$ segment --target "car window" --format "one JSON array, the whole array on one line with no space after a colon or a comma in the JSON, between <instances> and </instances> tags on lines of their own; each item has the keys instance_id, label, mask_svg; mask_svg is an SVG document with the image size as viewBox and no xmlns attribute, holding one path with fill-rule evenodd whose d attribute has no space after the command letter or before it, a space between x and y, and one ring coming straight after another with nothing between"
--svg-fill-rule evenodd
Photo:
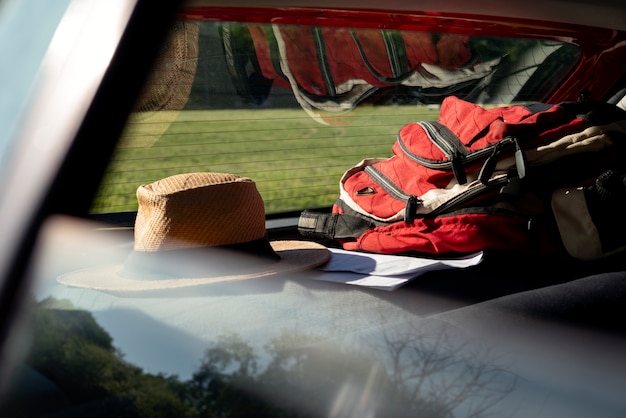
<instances>
[{"instance_id":1,"label":"car window","mask_svg":"<svg viewBox=\"0 0 626 418\"><path fill-rule=\"evenodd\" d=\"M487 106L546 100L579 61L581 51L573 44L540 38L469 35L456 31L413 29L381 29L369 27L303 25L208 20L194 17L177 21L123 135L91 211L96 214L136 211L136 186L179 173L202 171L225 172L251 177L256 181L265 202L267 215L331 206L336 197L338 181L344 171L366 157L389 157L397 132L403 125L414 121L437 119L439 106L445 97L451 95Z\"/></svg>"},{"instance_id":2,"label":"car window","mask_svg":"<svg viewBox=\"0 0 626 418\"><path fill-rule=\"evenodd\" d=\"M11 141L14 137L22 119L25 108L30 104L31 94L35 86L41 63L53 34L60 20L68 6L69 1L58 1L43 10L36 1L22 1L8 0L0 3L0 54L3 58L4 65L0 66L0 77L3 81L3 92L0 96L0 125L4 127L0 132L0 161L4 159L4 153L10 150ZM19 65L6 65L6 63L19 63Z\"/></svg>"}]
</instances>

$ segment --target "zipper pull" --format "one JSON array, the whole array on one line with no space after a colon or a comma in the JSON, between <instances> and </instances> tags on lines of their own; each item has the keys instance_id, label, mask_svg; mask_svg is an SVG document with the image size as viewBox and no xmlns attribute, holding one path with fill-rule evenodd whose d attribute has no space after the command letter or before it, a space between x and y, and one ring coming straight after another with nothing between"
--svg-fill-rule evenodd
<instances>
[{"instance_id":1,"label":"zipper pull","mask_svg":"<svg viewBox=\"0 0 626 418\"><path fill-rule=\"evenodd\" d=\"M407 200L404 216L404 222L408 224L412 224L416 217L417 213L418 206L421 201L414 195L410 195Z\"/></svg>"},{"instance_id":2,"label":"zipper pull","mask_svg":"<svg viewBox=\"0 0 626 418\"><path fill-rule=\"evenodd\" d=\"M515 160L516 172L514 175L510 176L507 183L500 191L501 195L502 194L518 197L522 192L522 179L526 176L526 172L527 164L525 154L519 145L518 140L514 138L515 147L515 151L514 156Z\"/></svg>"},{"instance_id":3,"label":"zipper pull","mask_svg":"<svg viewBox=\"0 0 626 418\"><path fill-rule=\"evenodd\" d=\"M458 184L463 185L467 183L467 178L463 164L463 157L457 154L452 157L451 162L453 173Z\"/></svg>"},{"instance_id":4,"label":"zipper pull","mask_svg":"<svg viewBox=\"0 0 626 418\"><path fill-rule=\"evenodd\" d=\"M498 157L502 151L504 149L509 146L513 143L516 144L516 149L520 149L516 139L509 137L505 137L499 142L494 145L493 151L491 155L486 159L479 173L478 178L482 184L487 184L494 172L498 161ZM517 159L517 153L516 155L516 161Z\"/></svg>"},{"instance_id":5,"label":"zipper pull","mask_svg":"<svg viewBox=\"0 0 626 418\"><path fill-rule=\"evenodd\" d=\"M514 139L516 151L515 152L515 162L517 173L517 177L522 180L526 175L526 170L527 164L525 154L521 148L519 144L517 139Z\"/></svg>"},{"instance_id":6,"label":"zipper pull","mask_svg":"<svg viewBox=\"0 0 626 418\"><path fill-rule=\"evenodd\" d=\"M479 181L483 184L487 184L493 173L495 169L500 151L500 142L494 146L492 154L486 159L479 173L478 177Z\"/></svg>"}]
</instances>

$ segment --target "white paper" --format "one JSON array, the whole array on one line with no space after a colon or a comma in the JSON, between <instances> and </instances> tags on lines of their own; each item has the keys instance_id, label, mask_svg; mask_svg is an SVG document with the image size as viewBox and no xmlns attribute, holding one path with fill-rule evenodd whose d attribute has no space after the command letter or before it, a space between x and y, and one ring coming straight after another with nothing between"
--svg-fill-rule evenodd
<instances>
[{"instance_id":1,"label":"white paper","mask_svg":"<svg viewBox=\"0 0 626 418\"><path fill-rule=\"evenodd\" d=\"M479 252L463 257L451 259L437 259L403 256L356 252L330 248L331 258L327 264L317 269L321 274L314 276L316 280L328 281L369 287L386 290L394 290L411 280L429 271L458 268L465 268L479 264L482 260L483 253Z\"/></svg>"}]
</instances>

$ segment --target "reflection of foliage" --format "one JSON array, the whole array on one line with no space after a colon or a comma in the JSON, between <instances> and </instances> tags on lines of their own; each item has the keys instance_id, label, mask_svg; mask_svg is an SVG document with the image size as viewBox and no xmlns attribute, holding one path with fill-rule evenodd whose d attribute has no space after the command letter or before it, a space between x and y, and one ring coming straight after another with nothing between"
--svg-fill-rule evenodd
<instances>
[{"instance_id":1,"label":"reflection of foliage","mask_svg":"<svg viewBox=\"0 0 626 418\"><path fill-rule=\"evenodd\" d=\"M246 416L253 410L256 416L285 416L311 417L328 415L331 407L335 416L375 416L382 411L395 417L449 417L461 410L464 416L482 416L513 390L515 382L504 370L490 364L481 363L467 347L451 340L444 328L415 330L407 333L385 336L379 358L392 362L385 366L369 354L355 348L343 349L327 344L321 339L295 331L285 332L265 346L269 359L264 369L260 370L258 358L250 346L235 335L224 336L208 350L199 372L195 374L192 384L196 389L194 398L206 403L200 410L204 413L210 410L208 402L219 410L228 412L228 416ZM259 398L269 400L284 409L279 410L253 400Z\"/></svg>"},{"instance_id":2,"label":"reflection of foliage","mask_svg":"<svg viewBox=\"0 0 626 418\"><path fill-rule=\"evenodd\" d=\"M474 57L478 60L485 61L499 57L503 58L489 85L485 86L487 90L496 88L507 80L511 76L521 72L537 70L521 87L516 100L529 100L533 101L546 96L557 86L560 79L554 75L567 75L573 68L580 56L580 49L572 44L518 38L472 37L470 43ZM525 54L533 53L534 50L537 54L536 58L528 60Z\"/></svg>"},{"instance_id":3,"label":"reflection of foliage","mask_svg":"<svg viewBox=\"0 0 626 418\"><path fill-rule=\"evenodd\" d=\"M271 360L261 378L265 381L271 382L271 386L263 386L265 396L269 396L281 388L288 387L292 389L287 397L281 398L281 403L286 403L293 410L298 411L298 416L327 416L332 408L335 416L376 416L376 405L382 401L387 402L397 401L389 390L389 381L381 368L367 355L354 349L342 350L324 343L320 338L316 338L294 331L284 333L269 344L266 349L271 355Z\"/></svg>"},{"instance_id":4,"label":"reflection of foliage","mask_svg":"<svg viewBox=\"0 0 626 418\"><path fill-rule=\"evenodd\" d=\"M98 416L149 417L172 416L181 417L190 416L188 409L178 398L170 387L175 379L143 373L140 369L126 362L113 346L111 337L96 322L90 313L69 308L69 303L52 299L41 302L33 317L33 330L34 338L28 360L28 364L55 383L65 394L72 405L89 407L89 417ZM86 416L85 411L76 410L76 416Z\"/></svg>"},{"instance_id":5,"label":"reflection of foliage","mask_svg":"<svg viewBox=\"0 0 626 418\"><path fill-rule=\"evenodd\" d=\"M512 61L516 61L522 52L534 47L537 41L529 39L507 38L485 37L470 37L470 46L474 56L478 58L482 61L488 61L497 58L508 56L510 57Z\"/></svg>"},{"instance_id":6,"label":"reflection of foliage","mask_svg":"<svg viewBox=\"0 0 626 418\"><path fill-rule=\"evenodd\" d=\"M258 361L253 349L236 335L229 335L222 338L212 347L207 350L201 366L189 383L186 400L199 415L203 417L215 416L234 417L284 417L289 416L272 406L247 393L245 389L258 384L256 371L258 367Z\"/></svg>"},{"instance_id":7,"label":"reflection of foliage","mask_svg":"<svg viewBox=\"0 0 626 418\"><path fill-rule=\"evenodd\" d=\"M324 339L292 330L270 340L261 354L236 334L223 335L209 346L198 369L189 381L182 381L176 376L151 375L128 363L114 347L112 339L96 322L90 313L73 309L67 302L50 299L41 303L34 317L34 341L28 364L62 388L72 406L63 411L63 416L174 417L264 417L375 416L383 411L396 417L411 416L448 417L462 409L464 416L481 416L513 389L512 382L501 369L480 362L463 345L451 340L443 328L408 329L403 332L386 331L376 358L372 358L371 344L366 351L354 346L340 348Z\"/></svg>"},{"instance_id":8,"label":"reflection of foliage","mask_svg":"<svg viewBox=\"0 0 626 418\"><path fill-rule=\"evenodd\" d=\"M420 324L420 330L410 327L406 331L392 335L388 333L379 348L392 363L387 366L393 373L394 384L407 398L413 400L412 404L421 404L423 410L428 411L427 416L444 417L453 416L456 408L464 408L464 416L473 417L485 415L491 408L505 397L514 389L515 378L498 366L493 364L493 359L488 363L481 362L485 357L474 351L462 341L456 341L443 323L436 323L435 328L430 329L427 322Z\"/></svg>"}]
</instances>

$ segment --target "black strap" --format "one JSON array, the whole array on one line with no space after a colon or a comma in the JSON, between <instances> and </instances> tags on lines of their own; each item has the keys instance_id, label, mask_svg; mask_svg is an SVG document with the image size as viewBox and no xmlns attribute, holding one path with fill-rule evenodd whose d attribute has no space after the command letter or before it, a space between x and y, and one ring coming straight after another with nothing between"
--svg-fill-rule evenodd
<instances>
[{"instance_id":1,"label":"black strap","mask_svg":"<svg viewBox=\"0 0 626 418\"><path fill-rule=\"evenodd\" d=\"M316 239L344 239L355 238L359 236L369 229L377 226L377 223L360 217L344 214L315 212L306 210L301 213L298 224L298 230L304 237Z\"/></svg>"}]
</instances>

